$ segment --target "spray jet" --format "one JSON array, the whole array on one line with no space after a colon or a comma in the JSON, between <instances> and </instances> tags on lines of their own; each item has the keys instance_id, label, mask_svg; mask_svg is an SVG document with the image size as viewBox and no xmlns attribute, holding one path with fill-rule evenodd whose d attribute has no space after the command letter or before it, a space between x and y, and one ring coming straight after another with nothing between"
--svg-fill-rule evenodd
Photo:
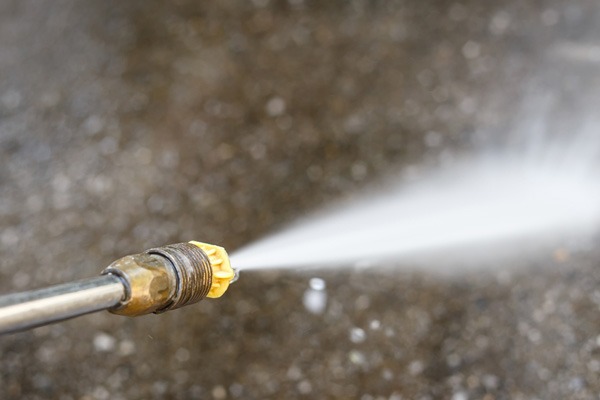
<instances>
[{"instance_id":1,"label":"spray jet","mask_svg":"<svg viewBox=\"0 0 600 400\"><path fill-rule=\"evenodd\" d=\"M0 334L18 331L36 327L98 311L107 310L115 314L127 316L137 316L152 313L161 313L196 303L205 298L217 298L223 295L231 283L237 279L239 273L231 267L228 255L224 248L210 244L192 241L150 249L142 253L126 256L113 262L97 277L26 292L11 294L0 297Z\"/></svg>"}]
</instances>

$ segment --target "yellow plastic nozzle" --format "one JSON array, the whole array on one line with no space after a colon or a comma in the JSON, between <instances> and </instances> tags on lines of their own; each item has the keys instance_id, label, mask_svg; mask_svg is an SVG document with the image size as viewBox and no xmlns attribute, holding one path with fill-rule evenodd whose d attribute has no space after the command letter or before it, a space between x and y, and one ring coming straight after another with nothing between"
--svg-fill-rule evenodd
<instances>
[{"instance_id":1,"label":"yellow plastic nozzle","mask_svg":"<svg viewBox=\"0 0 600 400\"><path fill-rule=\"evenodd\" d=\"M230 283L234 278L235 274L230 264L229 257L225 249L222 247L210 244L194 241L188 242L198 247L204 251L208 256L213 270L212 283L210 290L207 297L212 298L217 298L222 296L228 288Z\"/></svg>"}]
</instances>

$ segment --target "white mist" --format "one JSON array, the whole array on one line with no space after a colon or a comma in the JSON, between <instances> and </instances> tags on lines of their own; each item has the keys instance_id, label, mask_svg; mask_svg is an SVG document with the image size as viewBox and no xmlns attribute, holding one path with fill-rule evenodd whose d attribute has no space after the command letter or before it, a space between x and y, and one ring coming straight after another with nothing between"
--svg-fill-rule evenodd
<instances>
[{"instance_id":1,"label":"white mist","mask_svg":"<svg viewBox=\"0 0 600 400\"><path fill-rule=\"evenodd\" d=\"M569 162L521 162L508 158L468 163L450 172L431 176L421 183L405 187L391 187L383 193L372 195L354 203L327 210L271 236L267 237L237 251L232 256L232 264L240 270L318 265L319 267L386 259L396 259L406 255L486 242L488 244L501 239L539 239L549 234L565 234L592 228L600 221L600 181L594 177L590 168L583 168L576 158L569 157Z\"/></svg>"}]
</instances>

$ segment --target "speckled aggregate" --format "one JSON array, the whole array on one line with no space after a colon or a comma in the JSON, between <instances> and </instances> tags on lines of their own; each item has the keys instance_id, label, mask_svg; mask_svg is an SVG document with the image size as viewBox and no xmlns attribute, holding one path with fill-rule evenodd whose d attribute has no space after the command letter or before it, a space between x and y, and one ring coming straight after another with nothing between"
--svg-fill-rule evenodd
<instances>
[{"instance_id":1,"label":"speckled aggregate","mask_svg":"<svg viewBox=\"0 0 600 400\"><path fill-rule=\"evenodd\" d=\"M574 94L599 86L594 65L572 65L546 57L556 41L597 41L599 8L594 2L446 1L223 1L216 2L4 1L0 11L0 291L9 292L95 275L117 257L159 245L197 239L234 249L334 199L356 193L374 179L392 174L408 181L419 178L423 168L448 166L461 156L507 140L503 133L519 114L520 100L532 79L537 82L528 94L543 99L541 88L556 87L566 110ZM540 251L538 255L490 265L487 270L451 278L402 269L246 273L223 298L161 315L129 319L103 313L0 338L0 399L303 399L594 399L600 390L599 255L592 244L565 242L561 248Z\"/></svg>"}]
</instances>

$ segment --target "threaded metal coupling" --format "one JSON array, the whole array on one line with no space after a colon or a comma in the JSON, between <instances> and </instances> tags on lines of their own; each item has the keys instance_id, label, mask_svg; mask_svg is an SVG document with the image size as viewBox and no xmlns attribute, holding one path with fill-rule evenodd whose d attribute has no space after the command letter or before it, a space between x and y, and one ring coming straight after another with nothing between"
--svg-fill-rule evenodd
<instances>
[{"instance_id":1,"label":"threaded metal coupling","mask_svg":"<svg viewBox=\"0 0 600 400\"><path fill-rule=\"evenodd\" d=\"M151 249L146 251L147 254L156 255L164 257L171 263L176 275L176 289L170 303L156 312L162 312L182 307L186 305L195 303L206 297L211 288L213 271L209 258L201 248L189 243L180 243Z\"/></svg>"},{"instance_id":2,"label":"threaded metal coupling","mask_svg":"<svg viewBox=\"0 0 600 400\"><path fill-rule=\"evenodd\" d=\"M111 274L120 278L126 288L126 298L116 307L109 311L116 314L134 316L152 313L159 313L171 310L195 303L207 297L217 297L225 291L234 274L229 265L227 254L221 247L195 242L190 243L181 243L150 249L143 253L124 257L114 262L101 273ZM208 255L207 251L212 254L215 249L221 249L225 259ZM218 295L213 294L218 291Z\"/></svg>"}]
</instances>

